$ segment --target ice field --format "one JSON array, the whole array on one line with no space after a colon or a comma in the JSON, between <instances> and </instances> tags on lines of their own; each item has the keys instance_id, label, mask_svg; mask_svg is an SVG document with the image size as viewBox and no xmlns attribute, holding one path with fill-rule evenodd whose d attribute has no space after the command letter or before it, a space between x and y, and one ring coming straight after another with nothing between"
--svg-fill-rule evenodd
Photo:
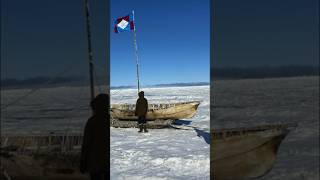
<instances>
[{"instance_id":1,"label":"ice field","mask_svg":"<svg viewBox=\"0 0 320 180\"><path fill-rule=\"evenodd\" d=\"M209 86L193 86L188 87L143 88L146 97L150 103L163 103L189 101L202 101L194 118L185 120L184 124L188 124L188 130L172 129L150 129L148 134L139 134L135 128L121 129L123 128L111 128L111 153L111 179L209 179L209 173L210 169L209 160L209 152L210 148L209 135L209 117L210 113L209 108ZM7 108L2 114L2 134L47 134L51 132L56 133L78 133L83 131L84 124L90 115L90 111L88 108L89 98L89 93L88 88L80 87L59 87L42 89L35 94L30 96L17 104ZM136 89L116 89L111 91L111 103L135 103L137 95ZM28 89L16 89L1 92L3 99L2 104L6 104L28 92Z\"/></svg>"},{"instance_id":2,"label":"ice field","mask_svg":"<svg viewBox=\"0 0 320 180\"><path fill-rule=\"evenodd\" d=\"M193 127L186 130L176 129L150 129L148 133L139 134L136 129L130 128L126 129L118 128L111 128L111 178L114 179L210 179L209 151L210 150L209 129L209 119L210 114L209 107L209 86L195 86L193 87L179 87L149 88L143 89L147 98L149 103L164 103L188 101L202 101L194 118L187 120L192 122L188 125ZM111 103L135 103L136 89L127 89L123 90L111 90Z\"/></svg>"}]
</instances>

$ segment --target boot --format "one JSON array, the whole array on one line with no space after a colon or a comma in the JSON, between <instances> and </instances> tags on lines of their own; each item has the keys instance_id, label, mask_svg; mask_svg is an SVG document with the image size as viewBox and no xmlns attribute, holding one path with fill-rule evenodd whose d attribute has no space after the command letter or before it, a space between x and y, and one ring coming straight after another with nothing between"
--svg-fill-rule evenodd
<instances>
[{"instance_id":1,"label":"boot","mask_svg":"<svg viewBox=\"0 0 320 180\"><path fill-rule=\"evenodd\" d=\"M140 130L137 132L142 133L143 131L143 126L144 125L140 124L138 125Z\"/></svg>"},{"instance_id":2,"label":"boot","mask_svg":"<svg viewBox=\"0 0 320 180\"><path fill-rule=\"evenodd\" d=\"M148 132L146 124L143 124L144 132Z\"/></svg>"}]
</instances>

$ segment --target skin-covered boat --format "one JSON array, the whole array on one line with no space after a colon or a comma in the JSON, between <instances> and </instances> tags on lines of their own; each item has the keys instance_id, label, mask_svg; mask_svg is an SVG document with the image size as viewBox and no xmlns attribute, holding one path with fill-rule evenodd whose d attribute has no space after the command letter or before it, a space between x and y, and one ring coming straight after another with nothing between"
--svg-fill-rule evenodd
<instances>
[{"instance_id":1,"label":"skin-covered boat","mask_svg":"<svg viewBox=\"0 0 320 180\"><path fill-rule=\"evenodd\" d=\"M170 103L166 104L149 104L147 113L146 118L148 122L147 124L148 128L152 128L156 129L169 127L169 126L176 121L174 120L183 119L193 118L197 111L197 109L200 103L199 101L193 101L189 102ZM110 126L113 127L128 128L137 127L137 116L135 116L135 104L111 104L110 115L111 119L110 122Z\"/></svg>"},{"instance_id":2,"label":"skin-covered boat","mask_svg":"<svg viewBox=\"0 0 320 180\"><path fill-rule=\"evenodd\" d=\"M212 168L213 178L216 180L227 180L250 179L263 176L271 170L276 159L277 152L282 141L293 127L296 127L296 124L285 124L281 125L268 125L250 128L241 128L227 129L213 130L211 133L212 144L211 145L211 154L210 167Z\"/></svg>"},{"instance_id":3,"label":"skin-covered boat","mask_svg":"<svg viewBox=\"0 0 320 180\"><path fill-rule=\"evenodd\" d=\"M190 102L171 103L165 104L149 104L148 112L147 113L146 118L148 121L157 120L165 120L172 119L170 120L184 119L191 118L196 114L198 106L199 106L200 102L198 101L192 101ZM111 106L111 119L128 120L137 120L137 116L135 116L135 105L133 104L115 104Z\"/></svg>"}]
</instances>

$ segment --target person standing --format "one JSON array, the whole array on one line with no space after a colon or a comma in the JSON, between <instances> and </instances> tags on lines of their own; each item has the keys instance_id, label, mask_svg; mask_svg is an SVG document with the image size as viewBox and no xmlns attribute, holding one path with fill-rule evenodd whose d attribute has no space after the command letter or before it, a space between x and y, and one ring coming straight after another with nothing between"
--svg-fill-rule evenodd
<instances>
[{"instance_id":1,"label":"person standing","mask_svg":"<svg viewBox=\"0 0 320 180\"><path fill-rule=\"evenodd\" d=\"M109 179L109 173L110 166L109 159L109 155L110 150L108 149L110 141L107 137L110 133L108 126L110 118L109 115L109 95L105 94L100 94L91 101L90 105L93 111L93 114L86 123L84 133L82 146L81 150L80 169L81 173L89 172L91 180L105 180Z\"/></svg>"},{"instance_id":2,"label":"person standing","mask_svg":"<svg viewBox=\"0 0 320 180\"><path fill-rule=\"evenodd\" d=\"M144 96L144 92L142 91L138 93L139 97L137 100L136 104L135 115L136 116L138 117L138 125L140 130L137 132L143 132L144 129L144 132L148 132L146 122L146 116L148 109L148 102L146 98Z\"/></svg>"}]
</instances>

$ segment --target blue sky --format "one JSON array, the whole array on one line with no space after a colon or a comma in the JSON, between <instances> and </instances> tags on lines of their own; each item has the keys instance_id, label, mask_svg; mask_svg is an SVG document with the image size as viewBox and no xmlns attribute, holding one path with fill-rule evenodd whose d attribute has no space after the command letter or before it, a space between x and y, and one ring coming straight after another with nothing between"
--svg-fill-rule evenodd
<instances>
[{"instance_id":1,"label":"blue sky","mask_svg":"<svg viewBox=\"0 0 320 180\"><path fill-rule=\"evenodd\" d=\"M310 65L319 66L319 0L214 0L214 45L212 46L214 53L214 57L213 66L218 67L232 66L239 67L268 65L272 66L287 65Z\"/></svg>"},{"instance_id":2,"label":"blue sky","mask_svg":"<svg viewBox=\"0 0 320 180\"><path fill-rule=\"evenodd\" d=\"M295 64L319 66L319 0L291 0L287 1L271 0L214 0L214 43L212 47L214 58L212 63L214 67L242 67L268 65L274 66ZM17 78L21 79L39 76L56 76L69 65L73 67L63 74L63 76L88 76L88 62L84 12L82 0L1 0L1 78ZM112 31L114 26L112 19L126 15L134 8L136 16L137 38L141 68L141 85L164 83L209 81L209 0L111 0L110 30ZM111 33L111 85L136 85L134 48L131 31L119 34ZM107 18L108 8L106 0L96 1L90 0L93 54L99 75L108 77L106 70Z\"/></svg>"},{"instance_id":3,"label":"blue sky","mask_svg":"<svg viewBox=\"0 0 320 180\"><path fill-rule=\"evenodd\" d=\"M210 51L209 9L209 0L187 0L183 1L161 0L141 0L137 1L127 0L111 0L111 12L112 22L118 17L126 15L133 10L135 11L135 22L137 33L138 57L139 55L141 84L144 85L181 82L209 82L209 71L210 61L209 57ZM111 85L136 85L135 58L133 40L133 32L130 31L117 34L111 31Z\"/></svg>"}]
</instances>

